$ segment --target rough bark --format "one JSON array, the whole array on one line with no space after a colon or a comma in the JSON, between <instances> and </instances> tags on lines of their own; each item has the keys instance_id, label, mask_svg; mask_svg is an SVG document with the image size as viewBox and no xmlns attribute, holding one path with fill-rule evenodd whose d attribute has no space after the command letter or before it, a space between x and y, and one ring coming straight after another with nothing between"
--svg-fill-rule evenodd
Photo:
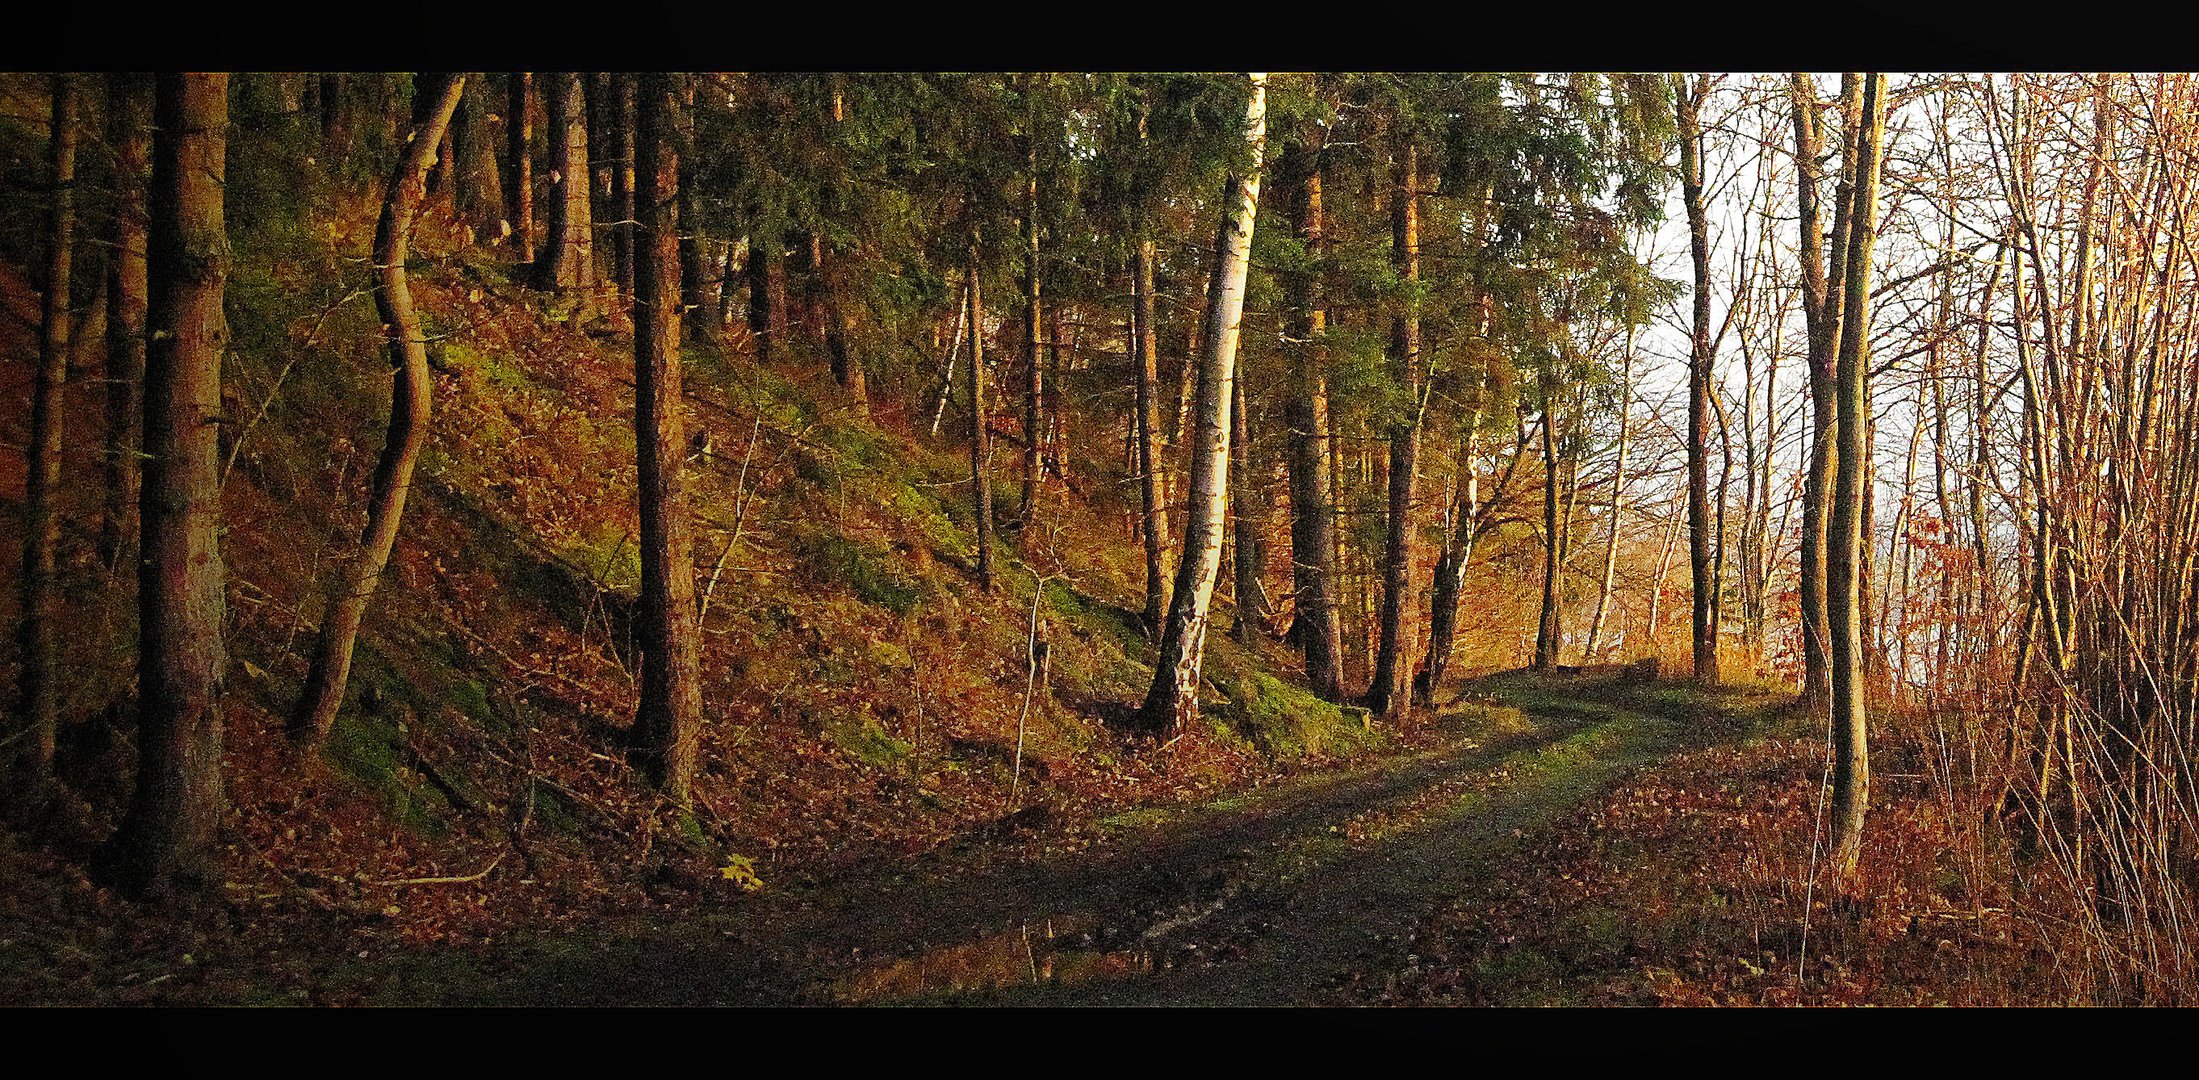
<instances>
[{"instance_id":1,"label":"rough bark","mask_svg":"<svg viewBox=\"0 0 2199 1080\"><path fill-rule=\"evenodd\" d=\"M120 568L131 537L138 494L142 388L146 358L147 278L146 220L152 126L150 84L141 77L117 74L108 76L108 140L115 157L115 201L107 273L106 421L103 454L105 494L97 556L110 573Z\"/></svg>"},{"instance_id":2,"label":"rough bark","mask_svg":"<svg viewBox=\"0 0 2199 1080\"><path fill-rule=\"evenodd\" d=\"M1132 339L1133 363L1137 374L1136 394L1137 462L1141 507L1141 528L1145 549L1146 586L1142 619L1148 635L1159 635L1168 601L1168 583L1164 561L1166 518L1156 445L1159 425L1157 394L1158 375L1154 285L1155 243L1147 238L1138 241L1133 270Z\"/></svg>"},{"instance_id":3,"label":"rough bark","mask_svg":"<svg viewBox=\"0 0 2199 1080\"><path fill-rule=\"evenodd\" d=\"M1409 599L1415 545L1412 517L1424 401L1422 384L1419 303L1419 149L1409 139L1393 163L1391 210L1393 267L1407 294L1402 308L1393 321L1390 349L1392 374L1403 394L1408 414L1394 423L1389 442L1388 511L1383 557L1379 627L1380 638L1367 700L1371 711L1394 718L1410 706L1407 613L1413 607Z\"/></svg>"},{"instance_id":4,"label":"rough bark","mask_svg":"<svg viewBox=\"0 0 2199 1080\"><path fill-rule=\"evenodd\" d=\"M21 592L19 716L29 734L27 767L41 783L52 771L58 726L54 624L59 614L56 581L60 520L55 501L60 487L65 388L70 356L72 258L74 245L78 85L74 75L52 75L47 170L51 191L45 234L47 245L39 337L39 352L32 399L24 515L25 529Z\"/></svg>"},{"instance_id":5,"label":"rough bark","mask_svg":"<svg viewBox=\"0 0 2199 1080\"><path fill-rule=\"evenodd\" d=\"M1212 591L1218 574L1225 520L1235 365L1260 180L1260 159L1265 137L1265 75L1252 75L1246 121L1249 160L1240 175L1232 176L1224 189L1225 216L1216 237L1204 337L1197 366L1195 443L1191 452L1186 531L1168 619L1162 633L1153 680L1140 713L1149 727L1182 733L1198 717L1201 662Z\"/></svg>"},{"instance_id":6,"label":"rough bark","mask_svg":"<svg viewBox=\"0 0 2199 1080\"><path fill-rule=\"evenodd\" d=\"M424 199L426 175L463 89L463 77L443 76L421 89L432 101L420 128L414 131L389 181L377 227L373 255L376 278L375 302L383 323L392 376L392 399L389 429L371 485L367 518L357 557L342 575L325 613L300 702L291 720L293 735L309 750L323 742L343 702L358 631L394 546L418 458L426 440L431 409L432 379L419 319L415 311L405 269L410 232Z\"/></svg>"},{"instance_id":7,"label":"rough bark","mask_svg":"<svg viewBox=\"0 0 2199 1080\"><path fill-rule=\"evenodd\" d=\"M507 160L503 176L507 189L505 206L517 261L532 266L537 258L533 202L533 72L515 72L508 75L506 114Z\"/></svg>"},{"instance_id":8,"label":"rough bark","mask_svg":"<svg viewBox=\"0 0 2199 1080\"><path fill-rule=\"evenodd\" d=\"M566 72L547 75L548 137L553 166L548 214L538 265L540 286L559 293L575 293L594 287L591 202L585 98L580 74Z\"/></svg>"},{"instance_id":9,"label":"rough bark","mask_svg":"<svg viewBox=\"0 0 2199 1080\"><path fill-rule=\"evenodd\" d=\"M1291 227L1306 247L1307 266L1282 275L1285 298L1285 353L1290 366L1287 411L1295 633L1305 657L1305 674L1314 691L1330 702L1343 700L1341 635L1335 597L1338 581L1326 372L1322 352L1327 319L1320 292L1321 267L1326 254L1320 167L1315 150L1293 143L1277 163Z\"/></svg>"},{"instance_id":10,"label":"rough bark","mask_svg":"<svg viewBox=\"0 0 2199 1080\"><path fill-rule=\"evenodd\" d=\"M1712 546L1715 528L1710 502L1707 466L1714 361L1712 341L1710 251L1705 200L1700 109L1706 91L1699 83L1691 87L1684 76L1674 76L1680 147L1682 193L1688 222L1694 279L1689 371L1689 416L1685 443L1688 486L1689 550L1693 589L1693 677L1699 682L1715 685L1719 680L1719 584L1714 574Z\"/></svg>"},{"instance_id":11,"label":"rough bark","mask_svg":"<svg viewBox=\"0 0 2199 1080\"><path fill-rule=\"evenodd\" d=\"M636 206L634 304L637 474L640 497L642 579L638 630L642 660L641 696L634 728L634 742L642 772L672 803L686 805L696 761L702 702L699 644L689 526L682 476L686 450L680 358L677 191L679 158L671 142L671 113L676 107L670 76L641 76L635 111L634 171L641 185Z\"/></svg>"},{"instance_id":12,"label":"rough bark","mask_svg":"<svg viewBox=\"0 0 2199 1080\"><path fill-rule=\"evenodd\" d=\"M222 881L216 837L222 810L221 782L224 572L219 546L218 438L222 355L229 337L222 304L230 257L222 207L228 113L226 75L164 74L156 82L149 217L150 344L147 350L140 547L137 771L132 801L116 835L96 861L104 875L135 895L161 897L212 893Z\"/></svg>"},{"instance_id":13,"label":"rough bark","mask_svg":"<svg viewBox=\"0 0 2199 1080\"><path fill-rule=\"evenodd\" d=\"M994 584L993 559L993 501L987 467L990 455L989 434L985 401L985 365L982 348L983 309L979 270L979 247L974 238L970 244L966 268L966 285L970 314L967 327L970 354L967 381L970 414L969 425L970 460L977 545L976 573L983 589L990 594Z\"/></svg>"}]
</instances>

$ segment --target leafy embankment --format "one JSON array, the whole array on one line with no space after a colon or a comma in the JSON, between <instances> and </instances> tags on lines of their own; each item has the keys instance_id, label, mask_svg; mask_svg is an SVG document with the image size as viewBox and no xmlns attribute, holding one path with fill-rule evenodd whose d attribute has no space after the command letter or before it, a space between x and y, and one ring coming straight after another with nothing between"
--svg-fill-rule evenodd
<instances>
[{"instance_id":1,"label":"leafy embankment","mask_svg":"<svg viewBox=\"0 0 2199 1080\"><path fill-rule=\"evenodd\" d=\"M628 622L637 580L630 339L622 320L548 302L518 281L503 250L471 248L430 220L416 243L415 290L432 344L437 414L390 570L369 614L347 702L323 760L299 761L283 734L333 572L355 548L389 388L362 259L374 207L354 192L268 167L232 175L234 269L224 552L231 572L226 919L169 923L129 908L83 878L81 847L0 840L0 1000L239 997L238 979L281 997L320 956L368 957L399 945L483 941L515 927L554 928L606 910L680 910L983 834L1046 840L1053 824L1204 796L1400 741L1292 683L1287 657L1208 636L1210 726L1164 745L1119 724L1149 679L1149 648L1135 618L1143 572L1118 499L1128 486L1097 478L1088 497L1050 485L1036 525L1011 538L996 594L975 587L965 463L953 439L922 436L898 405L924 388L879 386L876 419L856 419L812 356L757 367L738 332L687 349L690 424L706 437L688 467L704 598L706 728L692 811L661 805L631 773L621 746L637 690ZM69 720L60 772L89 807L88 836L111 829L128 791L135 582L97 567L88 549L99 485L76 484L67 512ZM70 391L70 475L95 476L100 401L87 384ZM1034 587L1051 651L1050 675L1024 710ZM8 514L0 544L19 543Z\"/></svg>"},{"instance_id":2,"label":"leafy embankment","mask_svg":"<svg viewBox=\"0 0 2199 1080\"><path fill-rule=\"evenodd\" d=\"M1347 989L1351 1001L1463 1005L1995 1004L2038 1003L2053 981L2055 960L2008 887L2011 866L2004 846L1955 823L1978 821L1970 807L1949 807L1941 794L1961 787L1933 781L1936 763L1925 740L1899 737L1876 754L1870 839L1851 899L1834 896L1824 858L1825 740L1776 696L1656 686L1633 694L1634 703L1727 735L1642 773L1576 812L1420 926L1403 968L1369 974Z\"/></svg>"}]
</instances>

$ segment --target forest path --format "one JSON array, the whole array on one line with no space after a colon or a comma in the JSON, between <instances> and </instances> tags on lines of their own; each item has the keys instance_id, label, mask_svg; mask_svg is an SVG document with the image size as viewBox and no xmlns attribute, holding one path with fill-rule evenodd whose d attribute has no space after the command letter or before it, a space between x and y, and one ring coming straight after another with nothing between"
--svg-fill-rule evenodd
<instances>
[{"instance_id":1,"label":"forest path","mask_svg":"<svg viewBox=\"0 0 2199 1080\"><path fill-rule=\"evenodd\" d=\"M1496 700L1519 710L1446 708L1446 744L1196 807L1122 815L1117 834L1084 851L976 867L910 862L891 872L768 893L733 911L504 948L485 955L440 954L392 970L373 996L392 1003L613 1004L867 1003L1068 1004L1291 1004L1318 1001L1354 973L1396 971L1411 950L1410 931L1433 907L1458 895L1533 829L1550 823L1625 772L1681 748L1688 727L1636 704L1625 683L1593 676L1538 678L1509 673L1470 684L1459 699Z\"/></svg>"}]
</instances>

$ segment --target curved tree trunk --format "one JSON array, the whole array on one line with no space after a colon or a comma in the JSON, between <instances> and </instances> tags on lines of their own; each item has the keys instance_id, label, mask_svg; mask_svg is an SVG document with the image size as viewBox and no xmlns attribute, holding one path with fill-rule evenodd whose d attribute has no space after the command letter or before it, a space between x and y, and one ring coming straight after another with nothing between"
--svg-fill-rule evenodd
<instances>
[{"instance_id":1,"label":"curved tree trunk","mask_svg":"<svg viewBox=\"0 0 2199 1080\"><path fill-rule=\"evenodd\" d=\"M1217 233L1204 336L1198 364L1195 407L1198 420L1191 454L1186 533L1167 622L1162 633L1154 676L1140 714L1149 727L1182 732L1197 718L1201 663L1212 591L1218 574L1225 520L1235 363L1259 189L1260 156L1265 136L1265 75L1253 74L1246 118L1250 163L1224 187L1225 217Z\"/></svg>"},{"instance_id":2,"label":"curved tree trunk","mask_svg":"<svg viewBox=\"0 0 2199 1080\"><path fill-rule=\"evenodd\" d=\"M58 709L55 681L56 557L60 524L55 498L61 482L64 390L70 359L71 286L75 220L77 82L74 75L52 75L48 167L51 192L37 370L32 400L24 517L25 522L20 634L20 716L30 736L27 766L40 783L51 773L56 749Z\"/></svg>"},{"instance_id":3,"label":"curved tree trunk","mask_svg":"<svg viewBox=\"0 0 2199 1080\"><path fill-rule=\"evenodd\" d=\"M222 204L228 113L226 75L164 74L156 80L148 245L149 307L144 409L144 474L140 509L138 759L133 799L116 835L95 861L107 876L138 896L212 892L221 882L216 836L222 809L221 782L224 572L219 546L218 438L222 355L229 338L222 301L230 258Z\"/></svg>"},{"instance_id":4,"label":"curved tree trunk","mask_svg":"<svg viewBox=\"0 0 2199 1080\"><path fill-rule=\"evenodd\" d=\"M432 386L425 345L404 269L410 230L424 198L426 175L461 94L463 77L445 76L421 88L432 100L389 182L376 232L374 259L377 277L376 303L383 322L393 374L390 427L373 480L360 553L341 580L326 612L303 692L292 722L292 732L308 748L316 748L326 737L344 699L357 634L370 601L391 555L409 491L413 471L428 433Z\"/></svg>"},{"instance_id":5,"label":"curved tree trunk","mask_svg":"<svg viewBox=\"0 0 2199 1080\"><path fill-rule=\"evenodd\" d=\"M702 702L698 628L688 520L682 480L685 445L680 357L677 200L678 158L671 144L670 113L676 106L672 76L650 75L639 78L633 163L638 181L634 304L637 468L640 493L642 583L638 627L643 669L634 740L642 771L674 804L686 805L696 761Z\"/></svg>"}]
</instances>

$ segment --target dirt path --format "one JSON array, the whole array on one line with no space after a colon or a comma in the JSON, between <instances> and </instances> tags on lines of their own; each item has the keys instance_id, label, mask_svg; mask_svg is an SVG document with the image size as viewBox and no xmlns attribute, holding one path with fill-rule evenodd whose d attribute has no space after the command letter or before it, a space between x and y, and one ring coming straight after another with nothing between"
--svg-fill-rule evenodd
<instances>
[{"instance_id":1,"label":"dirt path","mask_svg":"<svg viewBox=\"0 0 2199 1080\"><path fill-rule=\"evenodd\" d=\"M1083 852L977 870L909 865L896 874L768 895L734 913L517 947L486 955L418 956L382 981L374 997L391 1002L614 1004L817 1003L1173 1004L1277 1004L1317 1002L1350 973L1396 970L1410 951L1409 931L1430 908L1456 895L1528 831L1550 822L1625 771L1675 749L1677 732L1671 721L1607 704L1596 681L1541 683L1514 676L1471 687L1521 707L1508 725L1466 727L1442 749L1400 756L1206 807L1129 816L1119 835Z\"/></svg>"}]
</instances>

